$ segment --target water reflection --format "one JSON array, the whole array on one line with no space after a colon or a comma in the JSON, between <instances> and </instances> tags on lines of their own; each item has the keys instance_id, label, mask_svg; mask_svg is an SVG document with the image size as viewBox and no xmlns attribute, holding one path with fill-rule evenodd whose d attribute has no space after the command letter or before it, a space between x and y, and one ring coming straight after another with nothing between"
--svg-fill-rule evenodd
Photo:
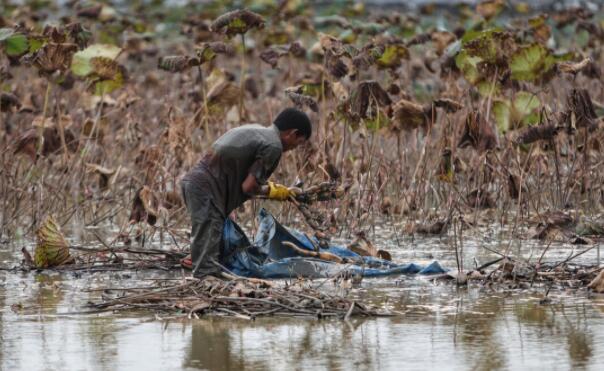
<instances>
[{"instance_id":1,"label":"water reflection","mask_svg":"<svg viewBox=\"0 0 604 371\"><path fill-rule=\"evenodd\" d=\"M194 321L191 328L191 346L184 363L185 367L202 368L212 370L223 369L228 370L243 369L244 362L239 354L233 354L231 342L231 332L228 325L212 320L206 321Z\"/></svg>"},{"instance_id":2,"label":"water reflection","mask_svg":"<svg viewBox=\"0 0 604 371\"><path fill-rule=\"evenodd\" d=\"M253 323L236 320L217 319L193 321L191 328L191 343L182 366L214 370L267 369L283 369L298 365L321 366L326 368L373 367L377 350L374 343L368 340L361 330L363 321L355 321L349 325L343 325L340 321L326 322L314 320L297 320L272 318L259 320Z\"/></svg>"},{"instance_id":3,"label":"water reflection","mask_svg":"<svg viewBox=\"0 0 604 371\"><path fill-rule=\"evenodd\" d=\"M604 362L604 298L588 298L551 292L552 304L538 304L544 294L503 293L475 288L459 289L447 284L402 277L363 280L362 289L356 289L352 295L404 314L393 318L353 319L350 323L301 319L270 318L253 321L218 318L172 322L157 321L145 313L111 314L92 316L61 317L56 314L81 309L86 300L99 300L100 291L87 292L83 289L125 285L146 286L151 275L147 272L110 274L25 274L0 272L0 369L177 369L181 368L221 370L260 369L464 369L564 369L583 368L600 369ZM455 264L442 258L451 254L445 240L416 240L415 250L396 248L395 257L399 261L418 260L432 254L447 266ZM468 241L466 261L481 250ZM25 309L19 314L11 312L10 306L20 302ZM567 256L568 252L553 250L552 254ZM477 256L482 263L490 256ZM6 286L1 286L5 276Z\"/></svg>"}]
</instances>

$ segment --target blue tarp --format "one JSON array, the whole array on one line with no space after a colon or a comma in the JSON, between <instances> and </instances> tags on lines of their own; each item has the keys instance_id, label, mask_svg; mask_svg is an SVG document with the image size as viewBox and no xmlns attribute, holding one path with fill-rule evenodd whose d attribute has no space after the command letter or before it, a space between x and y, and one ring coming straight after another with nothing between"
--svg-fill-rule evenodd
<instances>
[{"instance_id":1,"label":"blue tarp","mask_svg":"<svg viewBox=\"0 0 604 371\"><path fill-rule=\"evenodd\" d=\"M282 245L283 241L288 241L303 249L314 251L313 245L305 235L293 229L287 229L277 222L273 216L262 208L258 214L259 227L253 243L250 242L243 231L236 223L229 219L225 222L223 263L229 270L238 275L250 277L273 278L310 277L310 278L331 277L341 274L359 275L368 277L372 277L401 274L417 274L424 275L446 273L445 269L436 261L426 266L419 265L414 263L404 264L398 264L378 258L361 256L343 247L333 246L321 250L344 258L355 263L342 264L301 256L292 248Z\"/></svg>"}]
</instances>

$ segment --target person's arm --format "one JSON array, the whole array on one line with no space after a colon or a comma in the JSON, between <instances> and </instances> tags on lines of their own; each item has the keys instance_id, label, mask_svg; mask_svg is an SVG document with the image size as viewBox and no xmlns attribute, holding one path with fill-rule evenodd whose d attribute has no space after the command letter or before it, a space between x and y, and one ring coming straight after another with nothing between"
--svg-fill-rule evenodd
<instances>
[{"instance_id":1,"label":"person's arm","mask_svg":"<svg viewBox=\"0 0 604 371\"><path fill-rule=\"evenodd\" d=\"M242 191L246 194L250 196L266 196L270 199L275 200L284 201L297 194L293 190L283 185L271 182L266 185L260 185L257 181L254 175L250 173L246 178L242 184Z\"/></svg>"},{"instance_id":2,"label":"person's arm","mask_svg":"<svg viewBox=\"0 0 604 371\"><path fill-rule=\"evenodd\" d=\"M255 177L255 176L249 173L242 184L242 191L246 194L250 196L262 195L263 196L268 196L269 192L269 185L259 185Z\"/></svg>"}]
</instances>

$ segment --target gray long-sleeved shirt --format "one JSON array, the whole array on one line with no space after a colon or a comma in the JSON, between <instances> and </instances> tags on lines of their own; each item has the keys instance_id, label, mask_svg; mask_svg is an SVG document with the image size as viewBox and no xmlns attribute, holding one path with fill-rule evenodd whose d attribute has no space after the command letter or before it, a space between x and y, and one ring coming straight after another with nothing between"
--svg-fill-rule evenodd
<instances>
[{"instance_id":1,"label":"gray long-sleeved shirt","mask_svg":"<svg viewBox=\"0 0 604 371\"><path fill-rule=\"evenodd\" d=\"M274 171L279 163L283 150L280 138L279 129L274 125L267 127L256 124L248 124L230 130L215 141L210 152L206 154L198 164L185 175L184 180L194 183L207 190L217 208L224 212L224 217L238 207L250 197L242 192L242 184L248 174L252 174L256 179L257 183L263 185Z\"/></svg>"}]
</instances>

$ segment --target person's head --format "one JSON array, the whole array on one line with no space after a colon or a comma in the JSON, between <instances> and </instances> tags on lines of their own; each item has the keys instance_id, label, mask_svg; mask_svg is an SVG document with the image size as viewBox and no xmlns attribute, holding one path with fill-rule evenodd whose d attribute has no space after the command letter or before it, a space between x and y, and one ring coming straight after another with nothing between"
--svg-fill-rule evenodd
<instances>
[{"instance_id":1,"label":"person's head","mask_svg":"<svg viewBox=\"0 0 604 371\"><path fill-rule=\"evenodd\" d=\"M283 150L286 151L293 149L302 144L309 139L312 133L312 129L310 120L304 112L294 108L286 108L275 118L274 125L279 129Z\"/></svg>"}]
</instances>

